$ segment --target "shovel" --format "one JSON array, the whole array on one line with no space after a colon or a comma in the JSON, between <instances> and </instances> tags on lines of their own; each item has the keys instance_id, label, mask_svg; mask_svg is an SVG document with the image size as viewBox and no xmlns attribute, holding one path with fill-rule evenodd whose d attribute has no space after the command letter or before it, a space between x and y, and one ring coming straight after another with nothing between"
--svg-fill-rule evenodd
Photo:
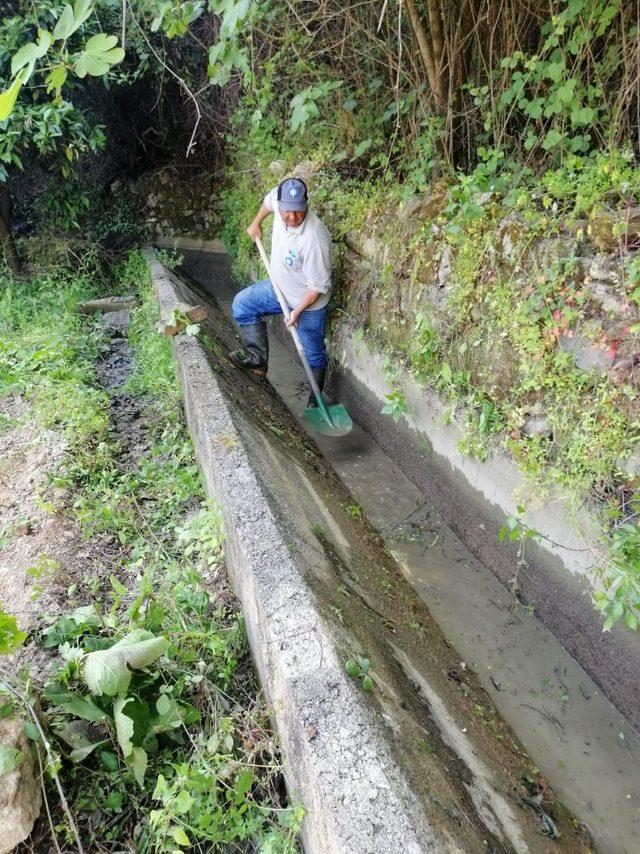
<instances>
[{"instance_id":1,"label":"shovel","mask_svg":"<svg viewBox=\"0 0 640 854\"><path fill-rule=\"evenodd\" d=\"M324 399L313 374L305 353L296 326L287 326L293 339L318 407L307 407L305 411L305 418L316 431L325 435L338 437L348 434L353 426L352 421L345 407L340 404L328 405ZM279 287L272 276L269 262L261 238L256 238L256 243L270 280L285 318L288 320L290 316L290 309Z\"/></svg>"}]
</instances>

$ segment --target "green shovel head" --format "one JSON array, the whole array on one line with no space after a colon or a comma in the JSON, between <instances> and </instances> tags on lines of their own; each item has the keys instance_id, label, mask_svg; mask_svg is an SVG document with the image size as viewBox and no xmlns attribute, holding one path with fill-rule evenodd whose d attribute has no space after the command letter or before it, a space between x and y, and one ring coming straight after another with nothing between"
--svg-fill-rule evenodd
<instances>
[{"instance_id":1,"label":"green shovel head","mask_svg":"<svg viewBox=\"0 0 640 854\"><path fill-rule=\"evenodd\" d=\"M339 437L348 434L351 430L353 426L352 420L344 406L340 404L327 405L323 398L316 398L318 405L317 407L308 407L305 411L305 418L316 431L324 435Z\"/></svg>"}]
</instances>

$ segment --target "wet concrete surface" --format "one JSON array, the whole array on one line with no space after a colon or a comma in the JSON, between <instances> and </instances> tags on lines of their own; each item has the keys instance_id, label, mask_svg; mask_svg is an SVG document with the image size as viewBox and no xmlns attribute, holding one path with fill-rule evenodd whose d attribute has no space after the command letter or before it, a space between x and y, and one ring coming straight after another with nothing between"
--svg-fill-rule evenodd
<instances>
[{"instance_id":1,"label":"wet concrete surface","mask_svg":"<svg viewBox=\"0 0 640 854\"><path fill-rule=\"evenodd\" d=\"M490 569L503 586L511 590L516 576L519 599L534 609L539 620L579 664L636 731L640 733L640 634L619 623L609 632L602 632L603 617L592 607L590 582L583 574L598 558L588 544L599 537L599 528L594 532L594 516L587 509L572 510L551 492L544 504L529 492L513 461L500 452L493 453L490 462L481 463L457 451L462 432L455 424L447 424L446 409L432 390L424 389L420 398L419 385L406 373L401 376L414 426L402 419L397 423L381 412L383 396L391 390L385 380L382 356L341 328L337 350L348 371L332 371L331 380L335 395L348 400L350 413L421 493L428 495L444 520L479 562ZM519 560L518 543L499 542L498 532L519 501L529 506L526 522L553 542L526 540L523 562Z\"/></svg>"},{"instance_id":2,"label":"wet concrete surface","mask_svg":"<svg viewBox=\"0 0 640 854\"><path fill-rule=\"evenodd\" d=\"M475 671L491 702L514 731L561 800L587 824L599 850L613 854L633 854L640 850L640 739L584 671L535 617L520 606L486 566L474 557L446 523L428 495L418 489L369 436L356 425L349 436L338 441L314 433L312 439L353 496L352 514L359 508L376 528L459 656L458 672ZM302 421L306 391L301 368L276 336L272 334L269 380L293 414ZM214 296L227 316L234 290L220 255L186 253L185 270ZM479 719L492 713L480 703L473 711Z\"/></svg>"}]
</instances>

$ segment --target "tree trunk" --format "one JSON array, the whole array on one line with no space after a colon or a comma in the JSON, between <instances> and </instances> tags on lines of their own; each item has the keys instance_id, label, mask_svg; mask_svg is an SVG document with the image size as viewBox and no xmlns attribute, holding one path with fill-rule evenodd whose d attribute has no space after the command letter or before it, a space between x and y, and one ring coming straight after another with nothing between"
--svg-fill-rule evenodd
<instances>
[{"instance_id":1,"label":"tree trunk","mask_svg":"<svg viewBox=\"0 0 640 854\"><path fill-rule=\"evenodd\" d=\"M444 105L442 99L441 77L436 66L432 45L423 26L415 4L414 0L405 0L412 31L417 42L423 65L427 76L433 99L435 103L437 112L442 112Z\"/></svg>"},{"instance_id":2,"label":"tree trunk","mask_svg":"<svg viewBox=\"0 0 640 854\"><path fill-rule=\"evenodd\" d=\"M22 268L21 261L17 252L11 233L11 204L9 190L6 183L0 183L0 244L4 252L5 258L8 266L13 272L20 273Z\"/></svg>"}]
</instances>

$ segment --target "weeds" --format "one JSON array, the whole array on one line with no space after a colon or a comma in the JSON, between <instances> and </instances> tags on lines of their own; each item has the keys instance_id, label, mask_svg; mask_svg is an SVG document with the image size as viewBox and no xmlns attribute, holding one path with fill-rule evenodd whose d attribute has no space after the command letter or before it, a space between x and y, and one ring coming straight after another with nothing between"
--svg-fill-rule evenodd
<instances>
[{"instance_id":1,"label":"weeds","mask_svg":"<svg viewBox=\"0 0 640 854\"><path fill-rule=\"evenodd\" d=\"M381 410L382 414L389 414L397 423L408 411L406 397L403 391L398 389L385 396L385 397L388 402Z\"/></svg>"},{"instance_id":2,"label":"weeds","mask_svg":"<svg viewBox=\"0 0 640 854\"><path fill-rule=\"evenodd\" d=\"M40 302L27 310L12 294L4 295L0 323L10 332L3 341L2 367L45 424L55 424L69 440L68 454L52 478L58 509L75 517L87 537L106 531L120 544L106 576L86 576L69 590L69 609L49 619L38 633L37 644L54 656L54 665L42 691L30 682L25 693L4 679L7 702L30 717L39 704L49 729L43 761L64 789L71 813L54 811L54 834L71 845L76 831L88 846L99 837L102 850L174 851L197 846L251 848L257 843L272 852L295 852L302 811L283 802L279 760L250 662L243 621L225 579L222 557L223 534L218 507L206 500L193 450L182 422L179 391L169 343L154 331L155 306L144 255L133 251L118 270L128 289L139 284L144 304L134 315L130 337L138 362L125 390L140 397L148 451L123 464L121 438L109 432L108 399L96 381L93 363L102 346L92 321L77 317L72 299L60 300L54 272L32 283ZM25 639L11 616L0 618L0 650L10 652ZM94 295L87 280L75 281L69 272L65 280L75 300ZM38 585L44 586L54 568L44 554L31 571ZM26 725L36 750L43 752L43 737L36 727Z\"/></svg>"},{"instance_id":3,"label":"weeds","mask_svg":"<svg viewBox=\"0 0 640 854\"><path fill-rule=\"evenodd\" d=\"M367 692L371 693L374 687L374 683L370 673L371 664L369 659L365 658L358 658L356 659L348 659L345 663L345 669L348 675L360 683L362 688Z\"/></svg>"}]
</instances>

